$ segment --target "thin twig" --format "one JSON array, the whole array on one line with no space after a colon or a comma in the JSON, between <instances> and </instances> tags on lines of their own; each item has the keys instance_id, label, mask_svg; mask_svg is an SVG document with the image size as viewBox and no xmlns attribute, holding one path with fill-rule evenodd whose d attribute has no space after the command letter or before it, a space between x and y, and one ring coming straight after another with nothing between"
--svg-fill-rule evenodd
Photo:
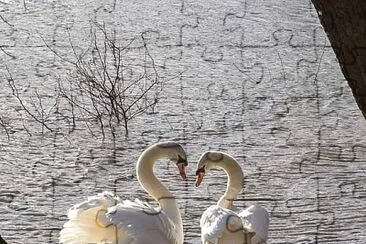
<instances>
[{"instance_id":1,"label":"thin twig","mask_svg":"<svg viewBox=\"0 0 366 244\"><path fill-rule=\"evenodd\" d=\"M23 5L26 12L28 11L27 4L26 6L26 2L27 1L23 0Z\"/></svg>"},{"instance_id":2,"label":"thin twig","mask_svg":"<svg viewBox=\"0 0 366 244\"><path fill-rule=\"evenodd\" d=\"M8 140L10 140L10 135L8 131L7 124L0 116L0 126L3 127L4 130L7 136Z\"/></svg>"},{"instance_id":3,"label":"thin twig","mask_svg":"<svg viewBox=\"0 0 366 244\"><path fill-rule=\"evenodd\" d=\"M0 45L0 50L5 54L13 59L15 59L17 58L13 55L4 50L5 49L1 46Z\"/></svg>"},{"instance_id":4,"label":"thin twig","mask_svg":"<svg viewBox=\"0 0 366 244\"><path fill-rule=\"evenodd\" d=\"M17 99L25 112L34 119L34 120L42 125L50 131L52 132L53 130L48 126L47 125L43 119L40 119L31 112L30 111L25 105L21 97L20 96L18 91L15 85L14 80L7 66L6 65L6 69L9 75L8 82L8 83L12 90L12 93Z\"/></svg>"},{"instance_id":5,"label":"thin twig","mask_svg":"<svg viewBox=\"0 0 366 244\"><path fill-rule=\"evenodd\" d=\"M9 23L2 15L0 15L0 19L5 23L8 25L13 28L14 26L14 25Z\"/></svg>"}]
</instances>

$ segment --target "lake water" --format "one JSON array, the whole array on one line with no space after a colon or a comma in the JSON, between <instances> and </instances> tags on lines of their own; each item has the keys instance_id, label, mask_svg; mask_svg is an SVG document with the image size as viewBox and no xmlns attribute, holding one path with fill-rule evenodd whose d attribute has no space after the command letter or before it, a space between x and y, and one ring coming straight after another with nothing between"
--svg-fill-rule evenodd
<instances>
[{"instance_id":1,"label":"lake water","mask_svg":"<svg viewBox=\"0 0 366 244\"><path fill-rule=\"evenodd\" d=\"M189 181L182 183L175 167L164 161L157 165L156 173L179 199L184 225L186 243L200 244L199 218L204 209L216 202L223 192L226 184L226 177L222 171L211 171L200 188L194 188L195 162L204 151L211 149L227 152L239 160L246 177L245 186L236 203L241 208L257 202L267 208L270 214L269 243L366 243L366 211L366 123L356 104L310 1L304 0L277 0L207 1L170 0L164 1L100 1L50 0L4 1L0 2L0 104L1 108L0 159L0 234L10 243L56 243L69 207L103 190L112 191L126 199L150 199L141 189L135 177L135 162L144 148L160 140L174 140L184 145L190 162L188 172ZM90 30L93 22L104 23L108 30L115 30L117 40L124 44L142 34L156 65L163 85L157 107L130 121L127 139L122 126L116 128L115 138L107 127L104 137L98 124L76 111L75 127L70 117L71 107L58 95L57 80L68 80L72 66L55 55L50 49L56 50L65 60L74 58L70 42L77 51L84 50L90 45ZM20 104L8 83L11 74L20 99L31 114L38 118L45 118L50 131L29 115ZM133 55L141 54L141 44L130 47Z\"/></svg>"}]
</instances>

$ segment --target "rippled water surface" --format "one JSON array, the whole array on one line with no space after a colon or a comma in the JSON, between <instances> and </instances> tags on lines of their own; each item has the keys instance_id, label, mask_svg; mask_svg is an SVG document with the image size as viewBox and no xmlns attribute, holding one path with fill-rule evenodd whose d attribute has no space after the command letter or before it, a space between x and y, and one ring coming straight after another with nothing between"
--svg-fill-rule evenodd
<instances>
[{"instance_id":1,"label":"rippled water surface","mask_svg":"<svg viewBox=\"0 0 366 244\"><path fill-rule=\"evenodd\" d=\"M179 200L183 217L186 243L200 243L199 218L204 209L218 200L226 185L226 177L222 171L211 171L202 187L193 188L195 163L201 153L209 149L221 150L231 154L239 160L246 176L245 186L236 203L240 208L256 202L267 208L270 214L269 243L366 243L366 180L366 125L340 69L310 2L305 0L261 1L250 0L236 1L120 1L33 0L29 1L0 1L0 104L1 108L0 159L0 234L10 243L55 243L69 207L103 190L113 191L123 198L132 199L136 197L149 200L138 184L135 175L135 162L144 148L160 140L175 140L181 143L187 151L190 163L188 170L189 182L182 182L175 167L166 161L160 162L154 170ZM124 42L143 35L164 82L155 110L130 120L129 137L125 138L123 128L117 128L115 139L107 127L104 139L98 124L84 119L76 121L76 127L61 114L72 113L66 102L57 96L57 81L68 77L73 68L54 54L50 49L56 50L65 59L72 59L71 42L76 50L82 50L90 44L90 26L93 21L104 24L108 30L115 29L117 39ZM11 75L14 80L19 96L31 113L37 117L46 116L49 130L36 121L26 112L14 95L8 81Z\"/></svg>"}]
</instances>

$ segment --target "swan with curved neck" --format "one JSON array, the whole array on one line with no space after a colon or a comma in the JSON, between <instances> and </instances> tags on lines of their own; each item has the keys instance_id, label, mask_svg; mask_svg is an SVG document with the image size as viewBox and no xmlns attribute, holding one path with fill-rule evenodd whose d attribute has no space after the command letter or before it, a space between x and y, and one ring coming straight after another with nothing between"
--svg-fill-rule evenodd
<instances>
[{"instance_id":1,"label":"swan with curved neck","mask_svg":"<svg viewBox=\"0 0 366 244\"><path fill-rule=\"evenodd\" d=\"M69 220L64 225L64 227L60 233L60 242L66 244L83 243L128 243L139 244L143 243L162 244L183 244L183 226L178 204L174 196L159 180L155 175L153 171L153 166L159 159L166 158L170 159L176 162L180 174L185 181L186 177L185 167L187 166L187 160L186 153L180 145L174 142L164 142L155 144L149 147L142 153L137 162L136 167L137 178L143 189L151 195L159 204L159 208L154 208L147 203L139 200L131 201L127 200L123 201L109 192L105 192L89 198L88 200L76 205L69 210L68 215Z\"/></svg>"},{"instance_id":2,"label":"swan with curved neck","mask_svg":"<svg viewBox=\"0 0 366 244\"><path fill-rule=\"evenodd\" d=\"M216 205L209 207L203 214L200 221L201 229L201 239L203 244L210 243L220 244L239 243L245 243L258 244L267 242L269 219L267 211L262 207L258 205L253 205L237 213L233 202L243 187L244 175L238 162L230 155L222 152L214 151L207 151L201 155L197 165L195 186L198 187L202 182L207 172L211 169L220 169L224 170L228 177L227 186L225 192Z\"/></svg>"}]
</instances>

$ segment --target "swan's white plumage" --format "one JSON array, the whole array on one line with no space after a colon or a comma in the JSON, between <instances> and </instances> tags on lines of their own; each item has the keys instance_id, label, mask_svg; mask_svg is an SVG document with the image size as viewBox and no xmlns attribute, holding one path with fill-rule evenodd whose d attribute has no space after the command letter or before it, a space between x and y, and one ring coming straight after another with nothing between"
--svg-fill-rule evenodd
<instances>
[{"instance_id":1,"label":"swan's white plumage","mask_svg":"<svg viewBox=\"0 0 366 244\"><path fill-rule=\"evenodd\" d=\"M263 243L268 239L269 215L267 211L267 210L259 205L252 205L240 212L239 215L245 222L248 227L254 231L256 235L251 239L255 239L259 241L260 239ZM252 242L255 243L257 242Z\"/></svg>"},{"instance_id":2,"label":"swan's white plumage","mask_svg":"<svg viewBox=\"0 0 366 244\"><path fill-rule=\"evenodd\" d=\"M228 228L233 231L242 229L242 223L240 219L235 212L228 209L223 208L217 205L213 205L208 208L202 215L200 220L201 232L201 239L203 243L209 242L214 244L218 243L219 238L221 238L224 232Z\"/></svg>"},{"instance_id":3,"label":"swan's white plumage","mask_svg":"<svg viewBox=\"0 0 366 244\"><path fill-rule=\"evenodd\" d=\"M161 142L153 145L146 149L140 156L137 162L136 169L137 178L142 187L158 202L159 208L154 208L147 203L139 200L131 201L127 200L123 201L112 193L108 192L104 192L89 198L85 201L72 207L68 213L68 219L60 233L60 242L64 244L175 244L183 244L184 239L182 222L178 204L175 198L169 191L156 177L153 171L154 164L161 158L168 158L176 161L181 176L185 179L185 167L187 164L185 151L180 145L174 142Z\"/></svg>"},{"instance_id":4,"label":"swan's white plumage","mask_svg":"<svg viewBox=\"0 0 366 244\"><path fill-rule=\"evenodd\" d=\"M269 217L268 212L262 207L258 205L253 205L240 212L233 204L235 199L242 188L244 176L240 166L234 158L227 154L215 151L210 151L202 154L198 162L196 174L197 175L196 186L200 185L205 174L209 170L213 168L222 169L227 173L228 177L227 187L225 192L216 205L211 206L202 214L200 222L201 230L201 239L203 244L255 244L265 244L268 237Z\"/></svg>"},{"instance_id":5,"label":"swan's white plumage","mask_svg":"<svg viewBox=\"0 0 366 244\"><path fill-rule=\"evenodd\" d=\"M76 205L69 210L68 215L69 221L64 224L64 227L60 234L60 241L65 244L75 244L98 243L102 244L113 243L118 239L118 244L122 244L126 243L137 244L153 243L166 244L175 243L175 237L179 231L170 219L159 207L155 208L148 204L137 199L133 201L126 200L122 201L109 192L104 192L95 196L91 197L86 201Z\"/></svg>"},{"instance_id":6,"label":"swan's white plumage","mask_svg":"<svg viewBox=\"0 0 366 244\"><path fill-rule=\"evenodd\" d=\"M217 205L212 205L202 215L200 222L201 228L201 237L202 243L210 243L217 244L221 238L221 240L225 239L225 243L229 243L227 239L230 239L232 243L235 243L234 239L247 240L252 244L256 244L265 243L268 233L268 214L266 210L260 206L256 205L251 206L239 213L239 214L229 209L224 208Z\"/></svg>"},{"instance_id":7,"label":"swan's white plumage","mask_svg":"<svg viewBox=\"0 0 366 244\"><path fill-rule=\"evenodd\" d=\"M119 234L117 229L112 225L105 215L110 207L112 207L121 202L120 199L116 197L111 193L108 192L104 192L89 198L85 201L72 207L68 212L68 219L60 233L60 242L66 244L99 243L97 244L109 243L113 243L113 239L111 238Z\"/></svg>"},{"instance_id":8,"label":"swan's white plumage","mask_svg":"<svg viewBox=\"0 0 366 244\"><path fill-rule=\"evenodd\" d=\"M134 202L127 200L109 209L107 216L113 224L114 224L120 229L124 230L126 234L134 240L132 244L156 243L167 244L174 243L179 230L175 226L175 225L165 213L159 207L155 208L145 202L136 199Z\"/></svg>"}]
</instances>

